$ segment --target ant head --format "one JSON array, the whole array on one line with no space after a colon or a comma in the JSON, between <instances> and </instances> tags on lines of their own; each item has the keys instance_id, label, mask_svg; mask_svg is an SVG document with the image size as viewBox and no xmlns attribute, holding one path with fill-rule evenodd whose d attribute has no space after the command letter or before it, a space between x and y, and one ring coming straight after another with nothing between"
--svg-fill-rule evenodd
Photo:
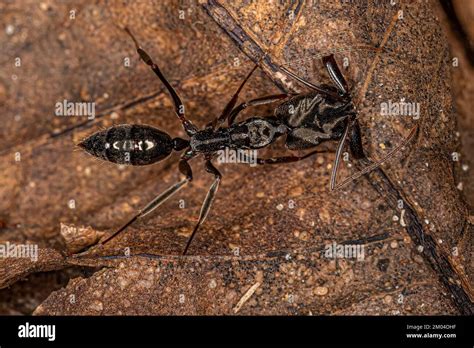
<instances>
[{"instance_id":1,"label":"ant head","mask_svg":"<svg viewBox=\"0 0 474 348\"><path fill-rule=\"evenodd\" d=\"M111 127L102 131L97 132L91 135L78 144L83 150L92 155L107 161L119 164L142 165L151 164L162 160L169 156L172 151L183 145L184 143L175 141L166 133L154 127L143 125L131 125L125 124Z\"/></svg>"}]
</instances>

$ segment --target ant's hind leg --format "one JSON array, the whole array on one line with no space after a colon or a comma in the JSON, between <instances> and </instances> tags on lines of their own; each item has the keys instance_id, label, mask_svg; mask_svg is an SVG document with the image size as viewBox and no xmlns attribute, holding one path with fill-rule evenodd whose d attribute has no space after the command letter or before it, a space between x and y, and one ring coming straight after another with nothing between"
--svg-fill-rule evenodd
<instances>
[{"instance_id":1,"label":"ant's hind leg","mask_svg":"<svg viewBox=\"0 0 474 348\"><path fill-rule=\"evenodd\" d=\"M103 240L100 241L96 244L90 247L81 253L75 255L79 256L88 253L92 250L97 248L105 244L114 238L137 220L149 214L159 206L167 200L177 192L186 184L192 180L192 170L188 162L194 155L190 153L186 153L182 158L179 163L179 170L186 178L171 186L166 190L160 194L147 204L144 208L140 210L126 223L116 231Z\"/></svg>"},{"instance_id":2,"label":"ant's hind leg","mask_svg":"<svg viewBox=\"0 0 474 348\"><path fill-rule=\"evenodd\" d=\"M181 100L179 96L175 90L171 85L159 68L157 64L155 64L149 54L143 50L136 39L128 28L123 28L126 32L132 39L136 47L137 52L142 60L150 67L163 83L167 89L173 101L175 109L176 114L180 120L186 132L190 136L197 132L197 128L191 121L186 118L184 105Z\"/></svg>"},{"instance_id":3,"label":"ant's hind leg","mask_svg":"<svg viewBox=\"0 0 474 348\"><path fill-rule=\"evenodd\" d=\"M206 218L209 212L219 186L222 177L221 173L217 170L209 159L207 159L206 164L206 171L214 175L215 179L210 188L202 205L198 221L192 232L191 236L189 238L183 253L185 256L199 228L202 224Z\"/></svg>"}]
</instances>

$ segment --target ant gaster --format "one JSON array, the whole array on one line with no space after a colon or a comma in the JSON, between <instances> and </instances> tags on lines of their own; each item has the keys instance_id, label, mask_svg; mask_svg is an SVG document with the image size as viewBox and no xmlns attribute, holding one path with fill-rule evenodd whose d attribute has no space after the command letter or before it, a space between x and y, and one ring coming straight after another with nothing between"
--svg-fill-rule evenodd
<instances>
[{"instance_id":1,"label":"ant gaster","mask_svg":"<svg viewBox=\"0 0 474 348\"><path fill-rule=\"evenodd\" d=\"M206 171L214 176L214 180L203 202L198 220L182 254L186 254L197 231L208 215L221 180L221 174L211 162L217 151L227 148L234 149L259 149L274 143L280 136L286 136L285 144L289 150L314 149L303 156L286 156L263 159L257 158L258 165L297 162L322 151L314 150L319 144L331 140L339 140L330 183L331 190L343 185L356 176L360 176L378 166L408 141L413 133L383 159L372 164L336 187L336 175L345 140L348 139L350 152L355 159L366 159L361 140L361 132L347 84L332 55L323 58L323 62L331 79L335 86L323 85L317 86L302 79L283 67L279 69L309 88L313 91L306 94L277 94L251 100L236 106L239 94L244 86L258 66L258 63L246 77L224 109L221 115L208 124L204 129L200 130L185 116L184 106L180 98L151 57L142 49L136 39L126 27L125 30L134 42L139 56L155 73L167 89L173 101L176 115L180 120L189 139L173 138L166 133L151 126L126 124L113 126L105 130L94 133L79 144L88 153L104 160L119 164L148 165L162 160L169 156L172 151L184 151L179 162L179 170L185 178L167 189L150 202L118 230L94 246L104 245L138 219L147 215L172 196L194 178L188 161L198 155L204 155ZM239 113L247 107L271 103L287 99L275 108L273 117L253 117L238 123L234 122ZM227 127L222 125L227 121Z\"/></svg>"}]
</instances>

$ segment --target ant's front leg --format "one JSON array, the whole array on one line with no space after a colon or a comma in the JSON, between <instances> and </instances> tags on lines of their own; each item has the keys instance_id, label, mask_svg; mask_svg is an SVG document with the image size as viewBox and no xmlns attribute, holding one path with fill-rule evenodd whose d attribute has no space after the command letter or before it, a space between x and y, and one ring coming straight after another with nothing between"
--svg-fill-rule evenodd
<instances>
[{"instance_id":1,"label":"ant's front leg","mask_svg":"<svg viewBox=\"0 0 474 348\"><path fill-rule=\"evenodd\" d=\"M188 162L194 155L191 151L184 153L179 163L179 169L180 173L184 175L185 179L182 180L175 184L171 186L166 190L160 194L147 204L144 208L140 210L126 223L120 228L109 236L95 245L90 247L81 253L75 255L81 256L93 250L102 246L114 238L120 233L137 220L149 214L172 196L182 188L182 187L193 179L192 170Z\"/></svg>"},{"instance_id":2,"label":"ant's front leg","mask_svg":"<svg viewBox=\"0 0 474 348\"><path fill-rule=\"evenodd\" d=\"M128 28L124 29L134 42L136 47L137 52L142 60L152 69L166 87L169 93L172 98L174 105L176 114L180 120L187 134L190 136L194 134L198 131L197 127L189 120L186 118L184 105L180 98L175 90L168 81L159 68L157 64L155 64L149 54L142 49L139 44L137 40Z\"/></svg>"}]
</instances>

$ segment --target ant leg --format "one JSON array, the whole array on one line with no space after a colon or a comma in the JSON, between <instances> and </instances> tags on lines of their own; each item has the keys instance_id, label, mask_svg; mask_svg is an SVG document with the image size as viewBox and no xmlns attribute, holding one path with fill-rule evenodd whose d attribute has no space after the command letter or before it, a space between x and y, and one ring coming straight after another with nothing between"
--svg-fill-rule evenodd
<instances>
[{"instance_id":1,"label":"ant leg","mask_svg":"<svg viewBox=\"0 0 474 348\"><path fill-rule=\"evenodd\" d=\"M279 164L297 162L305 159L314 155L318 153L325 153L330 152L327 150L314 150L302 156L284 156L268 158L265 159L259 158L255 161L258 165L273 164ZM242 154L247 162L251 162L246 154Z\"/></svg>"},{"instance_id":2,"label":"ant leg","mask_svg":"<svg viewBox=\"0 0 474 348\"><path fill-rule=\"evenodd\" d=\"M379 167L405 146L406 146L418 132L419 126L417 125L412 128L408 136L398 145L393 149L385 156L381 159L369 165L360 171L355 173L344 180L335 187L335 189L338 189L366 174ZM351 151L352 153L352 146Z\"/></svg>"},{"instance_id":3,"label":"ant leg","mask_svg":"<svg viewBox=\"0 0 474 348\"><path fill-rule=\"evenodd\" d=\"M202 205L198 221L190 237L189 238L185 248L182 255L186 255L187 252L195 235L199 228L206 218L209 212L216 193L218 189L221 179L222 175L214 166L209 157L206 162L206 171L214 175L215 179L208 192Z\"/></svg>"},{"instance_id":4,"label":"ant leg","mask_svg":"<svg viewBox=\"0 0 474 348\"><path fill-rule=\"evenodd\" d=\"M185 109L183 104L180 98L175 90L168 81L159 68L153 61L151 57L141 48L137 40L128 28L124 28L127 34L131 37L134 42L137 52L142 60L148 65L149 65L165 86L167 89L173 101L175 108L175 112L178 117L182 123L186 133L190 136L196 133L197 129L195 125L185 117Z\"/></svg>"},{"instance_id":5,"label":"ant leg","mask_svg":"<svg viewBox=\"0 0 474 348\"><path fill-rule=\"evenodd\" d=\"M322 60L328 72L331 79L336 86L340 91L342 95L347 95L348 93L348 85L343 75L340 70L334 57L335 56L331 54L331 55L323 57Z\"/></svg>"},{"instance_id":6,"label":"ant leg","mask_svg":"<svg viewBox=\"0 0 474 348\"><path fill-rule=\"evenodd\" d=\"M207 125L207 126L212 128L213 130L221 125L222 125L229 116L234 107L237 102L240 93L246 83L250 78L255 70L257 69L258 65L257 63L242 82L237 90L227 104L224 109L221 115L213 120L212 122Z\"/></svg>"},{"instance_id":7,"label":"ant leg","mask_svg":"<svg viewBox=\"0 0 474 348\"><path fill-rule=\"evenodd\" d=\"M230 126L234 123L236 118L240 112L250 106L254 106L267 104L293 96L295 94L274 94L276 95L271 95L259 98L253 99L249 101L242 103L233 109L228 118L228 126Z\"/></svg>"},{"instance_id":8,"label":"ant leg","mask_svg":"<svg viewBox=\"0 0 474 348\"><path fill-rule=\"evenodd\" d=\"M352 127L351 127L353 122L351 118L346 121L346 124L343 135L340 140L337 147L336 153L330 180L330 190L333 191L336 185L336 181L337 173L343 148L348 135L349 131ZM359 148L362 149L362 147ZM357 157L357 155L354 156ZM360 142L360 137L359 140Z\"/></svg>"},{"instance_id":9,"label":"ant leg","mask_svg":"<svg viewBox=\"0 0 474 348\"><path fill-rule=\"evenodd\" d=\"M115 232L113 233L104 240L100 241L95 245L87 249L83 252L78 255L82 255L89 252L93 247L94 249L103 245L110 241L134 222L138 219L143 217L149 214L168 199L182 188L186 184L192 180L192 170L188 162L194 155L193 153L189 152L183 155L179 163L179 170L186 178L173 185L156 197L151 201L142 209L137 212L131 219Z\"/></svg>"},{"instance_id":10,"label":"ant leg","mask_svg":"<svg viewBox=\"0 0 474 348\"><path fill-rule=\"evenodd\" d=\"M284 67L279 67L279 69L306 86L321 93L340 99L340 97L348 94L348 86L346 81L338 66L333 54L321 58L327 70L331 79L341 93L340 95L336 95L332 92L311 83L303 79L295 74Z\"/></svg>"}]
</instances>

